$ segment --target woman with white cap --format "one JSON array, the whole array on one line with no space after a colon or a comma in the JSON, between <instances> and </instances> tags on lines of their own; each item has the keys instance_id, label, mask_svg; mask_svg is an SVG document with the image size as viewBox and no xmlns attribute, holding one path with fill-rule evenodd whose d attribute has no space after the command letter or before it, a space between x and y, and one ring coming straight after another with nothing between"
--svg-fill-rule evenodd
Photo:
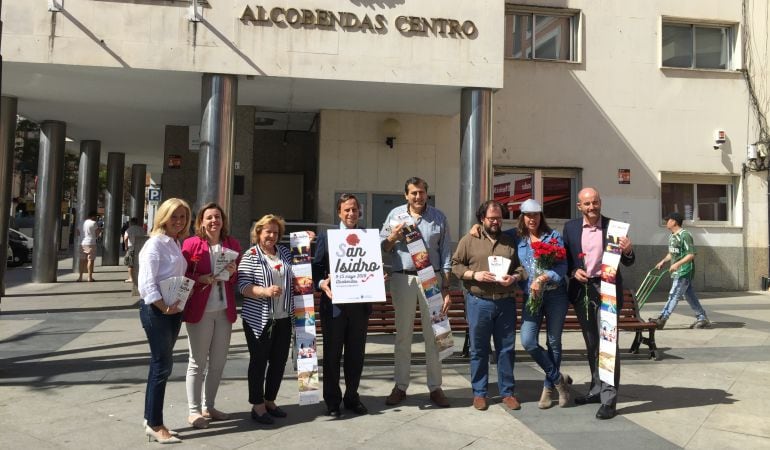
<instances>
[{"instance_id":1,"label":"woman with white cap","mask_svg":"<svg viewBox=\"0 0 770 450\"><path fill-rule=\"evenodd\" d=\"M533 313L527 305L523 308L520 333L522 346L545 372L544 388L537 406L541 409L551 408L554 388L558 393L559 406L564 407L568 404L570 396L568 385L572 382L570 377L561 373L560 368L562 350L561 337L568 306L566 270L567 266L566 258L556 259L550 267L543 268L538 266L533 245L539 242L546 243L564 248L561 234L548 226L540 204L533 198L522 203L520 208L521 212L516 230L519 239L517 248L519 259L529 275L528 279L520 283L526 298L532 295L541 297L542 301ZM544 317L546 322L547 350L538 344L538 335Z\"/></svg>"}]
</instances>

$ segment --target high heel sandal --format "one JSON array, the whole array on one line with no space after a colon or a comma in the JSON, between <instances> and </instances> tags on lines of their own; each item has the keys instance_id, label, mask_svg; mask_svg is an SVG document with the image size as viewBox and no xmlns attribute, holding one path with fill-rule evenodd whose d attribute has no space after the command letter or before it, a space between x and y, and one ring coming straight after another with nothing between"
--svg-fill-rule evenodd
<instances>
[{"instance_id":1,"label":"high heel sandal","mask_svg":"<svg viewBox=\"0 0 770 450\"><path fill-rule=\"evenodd\" d=\"M172 436L178 436L179 434L177 431L169 429L167 429L168 433ZM143 429L148 427L147 421L148 420L144 419L142 425L142 427Z\"/></svg>"},{"instance_id":2,"label":"high heel sandal","mask_svg":"<svg viewBox=\"0 0 770 450\"><path fill-rule=\"evenodd\" d=\"M202 414L204 418L210 419L214 421L222 421L227 420L230 418L229 414L223 412L213 408L207 408L209 409L204 409Z\"/></svg>"},{"instance_id":3,"label":"high heel sandal","mask_svg":"<svg viewBox=\"0 0 770 450\"><path fill-rule=\"evenodd\" d=\"M188 417L188 423L192 426L197 429L204 429L208 428L209 424L205 417L200 414L193 414Z\"/></svg>"},{"instance_id":4,"label":"high heel sandal","mask_svg":"<svg viewBox=\"0 0 770 450\"><path fill-rule=\"evenodd\" d=\"M154 440L160 444L164 444L181 443L182 441L181 439L175 436L171 435L167 438L163 438L158 431L153 430L150 426L146 426L145 430L145 434L146 434L148 438L148 442Z\"/></svg>"}]
</instances>

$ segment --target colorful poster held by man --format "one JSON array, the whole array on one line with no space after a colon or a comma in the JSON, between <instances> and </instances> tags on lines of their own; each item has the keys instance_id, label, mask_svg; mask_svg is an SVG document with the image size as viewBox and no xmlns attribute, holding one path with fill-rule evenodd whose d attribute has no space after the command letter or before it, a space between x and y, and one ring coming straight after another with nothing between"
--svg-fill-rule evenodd
<instances>
[{"instance_id":1,"label":"colorful poster held by man","mask_svg":"<svg viewBox=\"0 0 770 450\"><path fill-rule=\"evenodd\" d=\"M382 257L380 246L379 230L373 229L348 229L344 230L328 230L330 276L333 295L332 302L336 304L351 303L386 302L386 297Z\"/></svg>"},{"instance_id":2,"label":"colorful poster held by man","mask_svg":"<svg viewBox=\"0 0 770 450\"><path fill-rule=\"evenodd\" d=\"M616 275L621 256L621 250L619 244L619 239L628 235L629 224L611 220L607 232L607 245L602 258L600 296L601 301L600 310L599 376L602 381L614 386L615 380L614 372L618 337L617 318Z\"/></svg>"},{"instance_id":3,"label":"colorful poster held by man","mask_svg":"<svg viewBox=\"0 0 770 450\"><path fill-rule=\"evenodd\" d=\"M407 214L397 216L391 226L395 226L402 222L405 224L402 230L409 251L417 271L427 302L430 314L433 331L437 348L439 352L439 359L442 360L454 353L455 347L448 317L443 311L443 301L439 281L431 263L428 252L423 240L422 235L411 217Z\"/></svg>"},{"instance_id":4,"label":"colorful poster held by man","mask_svg":"<svg viewBox=\"0 0 770 450\"><path fill-rule=\"evenodd\" d=\"M307 232L300 232L290 234L290 243L292 258L293 285L295 338L294 348L297 360L299 399L299 405L319 404L321 396L320 383L318 375L318 362L316 352L316 338L314 292L311 265L311 239Z\"/></svg>"}]
</instances>

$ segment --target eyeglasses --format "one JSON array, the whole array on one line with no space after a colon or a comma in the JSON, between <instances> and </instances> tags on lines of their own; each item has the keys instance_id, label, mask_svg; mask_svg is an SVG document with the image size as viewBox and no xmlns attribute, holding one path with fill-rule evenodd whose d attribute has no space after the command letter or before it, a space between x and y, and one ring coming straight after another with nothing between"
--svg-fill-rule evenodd
<instances>
[{"instance_id":1,"label":"eyeglasses","mask_svg":"<svg viewBox=\"0 0 770 450\"><path fill-rule=\"evenodd\" d=\"M494 222L501 223L503 219L502 217L486 217L484 218L490 222Z\"/></svg>"}]
</instances>

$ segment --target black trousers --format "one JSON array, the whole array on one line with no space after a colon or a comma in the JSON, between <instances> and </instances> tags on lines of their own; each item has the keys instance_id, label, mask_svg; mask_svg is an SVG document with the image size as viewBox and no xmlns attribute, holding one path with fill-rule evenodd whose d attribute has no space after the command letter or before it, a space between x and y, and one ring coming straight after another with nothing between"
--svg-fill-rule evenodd
<instances>
[{"instance_id":1,"label":"black trousers","mask_svg":"<svg viewBox=\"0 0 770 450\"><path fill-rule=\"evenodd\" d=\"M587 351L587 358L592 378L588 395L599 394L603 405L615 407L616 403L620 377L620 362L621 354L619 348L619 334L616 340L616 354L614 370L614 386L600 380L598 367L599 355L600 327L600 300L599 296L600 282L588 281L588 312L584 304L584 288L569 298L572 303L579 320ZM618 312L622 309L622 298L618 298Z\"/></svg>"},{"instance_id":2,"label":"black trousers","mask_svg":"<svg viewBox=\"0 0 770 450\"><path fill-rule=\"evenodd\" d=\"M322 312L321 318L323 325L323 397L328 408L337 408L343 400L346 406L355 406L359 400L358 390L364 363L365 348L369 314L369 306L365 304L347 304L338 306L341 312L337 317L332 317L331 307ZM343 397L339 384L340 378L340 364L344 353L344 360L345 393Z\"/></svg>"},{"instance_id":3,"label":"black trousers","mask_svg":"<svg viewBox=\"0 0 770 450\"><path fill-rule=\"evenodd\" d=\"M255 405L276 399L282 380L289 352L292 332L291 318L276 319L270 331L270 322L265 328L258 340L250 327L244 320L243 325L250 356L248 370L249 403Z\"/></svg>"}]
</instances>

